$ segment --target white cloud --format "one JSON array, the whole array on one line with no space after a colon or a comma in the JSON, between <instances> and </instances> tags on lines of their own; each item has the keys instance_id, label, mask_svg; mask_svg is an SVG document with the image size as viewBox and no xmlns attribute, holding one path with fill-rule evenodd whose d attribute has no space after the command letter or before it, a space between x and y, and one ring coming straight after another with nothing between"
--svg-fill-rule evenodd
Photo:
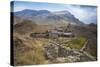
<instances>
[{"instance_id":1,"label":"white cloud","mask_svg":"<svg viewBox=\"0 0 100 67\"><path fill-rule=\"evenodd\" d=\"M92 8L93 7L84 8L80 6L76 6L70 5L68 6L66 6L68 11L70 12L77 18L81 21L87 23L91 23L91 22L95 23L96 22L97 14L96 15L97 11L96 13L97 10L93 8L92 12L90 8Z\"/></svg>"}]
</instances>

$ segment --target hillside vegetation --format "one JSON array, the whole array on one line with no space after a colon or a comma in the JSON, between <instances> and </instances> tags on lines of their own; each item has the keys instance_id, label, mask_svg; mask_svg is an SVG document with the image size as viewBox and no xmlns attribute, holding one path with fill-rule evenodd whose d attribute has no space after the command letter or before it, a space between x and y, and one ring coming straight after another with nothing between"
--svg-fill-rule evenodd
<instances>
[{"instance_id":1,"label":"hillside vegetation","mask_svg":"<svg viewBox=\"0 0 100 67\"><path fill-rule=\"evenodd\" d=\"M35 12L28 10L24 10L24 12L22 11L15 13L14 17L18 18L13 22L13 44L12 44L14 47L14 65L22 65L39 64L43 64L60 63L77 62L88 61L92 61L97 60L97 26L94 24L84 24L76 18L70 13L66 11L63 12L65 13L59 12L55 13L55 14L44 10L40 11L33 11ZM85 42L87 44L83 50L84 51L80 51L84 46ZM91 58L92 55L92 60ZM87 53L84 53L85 52Z\"/></svg>"},{"instance_id":2,"label":"hillside vegetation","mask_svg":"<svg viewBox=\"0 0 100 67\"><path fill-rule=\"evenodd\" d=\"M21 34L24 34L32 32L36 27L38 25L34 22L29 20L26 20L22 21L22 22L15 25L14 26L14 31Z\"/></svg>"}]
</instances>

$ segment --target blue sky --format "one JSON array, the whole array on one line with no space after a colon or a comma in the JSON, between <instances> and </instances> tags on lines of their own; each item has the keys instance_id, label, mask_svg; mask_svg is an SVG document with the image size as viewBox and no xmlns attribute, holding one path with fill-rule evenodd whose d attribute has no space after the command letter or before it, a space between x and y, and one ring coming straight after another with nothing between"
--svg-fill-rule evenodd
<instances>
[{"instance_id":1,"label":"blue sky","mask_svg":"<svg viewBox=\"0 0 100 67\"><path fill-rule=\"evenodd\" d=\"M26 9L39 10L48 10L53 12L54 11L61 11L66 10L73 14L74 16L83 22L87 24L92 23L96 23L97 21L97 7L96 6L82 5L78 5L64 4L60 4L50 3L36 2L30 2L18 1L14 1L14 12L19 11Z\"/></svg>"}]
</instances>

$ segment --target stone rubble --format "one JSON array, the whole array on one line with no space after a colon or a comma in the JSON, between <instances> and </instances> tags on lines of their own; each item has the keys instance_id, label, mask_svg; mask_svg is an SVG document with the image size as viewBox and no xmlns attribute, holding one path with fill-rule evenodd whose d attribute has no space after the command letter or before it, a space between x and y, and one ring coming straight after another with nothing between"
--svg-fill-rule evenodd
<instances>
[{"instance_id":1,"label":"stone rubble","mask_svg":"<svg viewBox=\"0 0 100 67\"><path fill-rule=\"evenodd\" d=\"M62 61L67 62L68 60L68 62L72 62L79 61L80 60L80 56L83 55L78 51L74 49L69 48L71 47L66 47L62 45L55 43L50 43L52 42L49 43L44 45L44 53L45 57L49 60L55 60L61 62L59 61L64 62ZM61 59L62 57L62 60Z\"/></svg>"}]
</instances>

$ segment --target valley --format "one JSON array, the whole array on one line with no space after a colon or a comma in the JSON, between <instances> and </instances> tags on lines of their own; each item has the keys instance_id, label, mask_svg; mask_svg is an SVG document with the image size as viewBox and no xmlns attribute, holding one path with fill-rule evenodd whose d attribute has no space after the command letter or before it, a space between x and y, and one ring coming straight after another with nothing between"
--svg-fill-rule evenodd
<instances>
[{"instance_id":1,"label":"valley","mask_svg":"<svg viewBox=\"0 0 100 67\"><path fill-rule=\"evenodd\" d=\"M42 64L62 63L82 62L89 61L96 61L97 59L97 25L95 24L85 24L83 23L72 15L72 14L66 11L57 12L53 13L49 11L45 10L36 11L28 10L22 10L24 11L16 12L15 12L13 17L14 17L13 31L13 35L14 57L14 65L19 65Z\"/></svg>"}]
</instances>

